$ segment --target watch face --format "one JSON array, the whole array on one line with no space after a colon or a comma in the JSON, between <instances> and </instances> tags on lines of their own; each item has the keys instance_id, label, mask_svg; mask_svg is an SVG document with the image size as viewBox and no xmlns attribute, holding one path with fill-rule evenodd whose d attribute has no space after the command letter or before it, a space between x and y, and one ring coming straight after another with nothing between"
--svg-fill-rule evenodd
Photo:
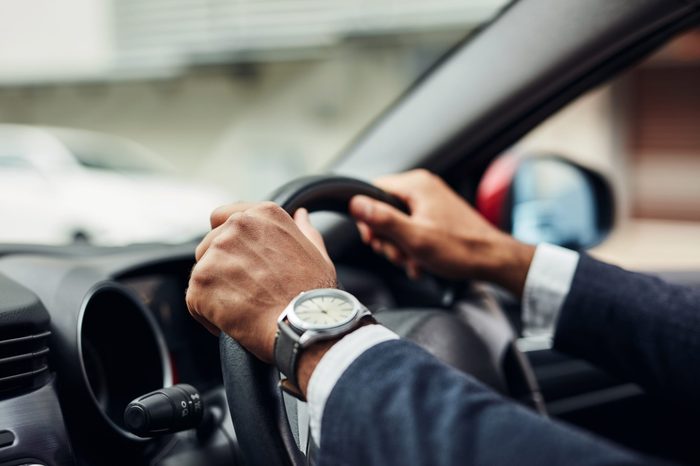
<instances>
[{"instance_id":1,"label":"watch face","mask_svg":"<svg viewBox=\"0 0 700 466\"><path fill-rule=\"evenodd\" d=\"M342 325L352 320L357 312L354 305L353 301L340 293L336 294L326 293L321 294L309 293L309 296L305 296L299 299L294 307L295 320L305 328L327 328Z\"/></svg>"}]
</instances>

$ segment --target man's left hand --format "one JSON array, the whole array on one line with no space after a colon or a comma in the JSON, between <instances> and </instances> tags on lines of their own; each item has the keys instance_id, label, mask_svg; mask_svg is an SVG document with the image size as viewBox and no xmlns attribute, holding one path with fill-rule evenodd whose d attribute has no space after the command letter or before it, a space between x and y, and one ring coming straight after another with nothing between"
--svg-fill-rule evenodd
<instances>
[{"instance_id":1,"label":"man's left hand","mask_svg":"<svg viewBox=\"0 0 700 466\"><path fill-rule=\"evenodd\" d=\"M263 361L272 362L277 318L289 302L302 291L336 286L336 273L319 233L310 224L307 211L300 209L293 219L277 205L267 202L251 204L238 203L217 209L211 216L212 231L206 236L196 250L197 263L192 272L186 298L188 308L193 317L214 333L225 332Z\"/></svg>"}]
</instances>

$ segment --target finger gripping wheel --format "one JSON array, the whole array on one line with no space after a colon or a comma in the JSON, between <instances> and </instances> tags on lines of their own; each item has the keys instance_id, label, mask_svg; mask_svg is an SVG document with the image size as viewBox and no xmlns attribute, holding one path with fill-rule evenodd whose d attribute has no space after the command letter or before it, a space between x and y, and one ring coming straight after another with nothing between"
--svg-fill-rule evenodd
<instances>
[{"instance_id":1,"label":"finger gripping wheel","mask_svg":"<svg viewBox=\"0 0 700 466\"><path fill-rule=\"evenodd\" d=\"M230 337L222 333L220 339L220 349L223 377L232 418L242 455L249 466L301 466L307 462L297 447L289 427L280 391L276 386L280 376L274 368L260 361ZM404 212L408 212L407 206L399 199L364 181L345 177L329 176L313 176L297 179L283 186L271 196L271 200L277 203L291 215L301 206L310 211L329 211L347 214L350 200L354 195L363 195L382 201Z\"/></svg>"},{"instance_id":2,"label":"finger gripping wheel","mask_svg":"<svg viewBox=\"0 0 700 466\"><path fill-rule=\"evenodd\" d=\"M231 416L245 463L251 466L301 466L306 464L306 459L297 447L287 419L286 412L280 390L276 387L280 376L276 369L260 361L223 332L220 338L220 349L223 375ZM342 177L315 176L298 179L283 186L270 198L292 215L300 206L312 211L331 211L347 215L350 200L356 195L364 195L379 200L408 213L408 208L401 200L368 183L354 179ZM522 399L532 399L537 392L534 376L526 361L513 345L515 357L512 372L520 375L514 379L524 380ZM497 349L501 347L500 343L491 342L483 335L478 335L477 342L488 348ZM518 391L509 387L510 395L516 395Z\"/></svg>"},{"instance_id":3,"label":"finger gripping wheel","mask_svg":"<svg viewBox=\"0 0 700 466\"><path fill-rule=\"evenodd\" d=\"M281 187L272 195L271 200L277 203L291 215L299 208L304 207L310 212L319 211L329 211L348 214L348 207L351 199L356 195L364 195L386 203L405 213L409 212L408 206L398 198L367 182L352 178L336 176L309 176L294 180Z\"/></svg>"}]
</instances>

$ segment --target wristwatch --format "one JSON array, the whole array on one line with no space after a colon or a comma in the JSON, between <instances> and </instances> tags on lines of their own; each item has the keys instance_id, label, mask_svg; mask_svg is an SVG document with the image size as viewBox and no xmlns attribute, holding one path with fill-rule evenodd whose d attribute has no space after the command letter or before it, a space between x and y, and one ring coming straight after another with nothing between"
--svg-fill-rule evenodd
<instances>
[{"instance_id":1,"label":"wristwatch","mask_svg":"<svg viewBox=\"0 0 700 466\"><path fill-rule=\"evenodd\" d=\"M280 381L280 387L288 393L298 398L303 399L297 380L297 367L299 356L303 350L316 342L331 339L345 334L357 328L364 317L371 316L371 312L364 306L351 294L338 289L322 288L301 293L293 299L280 315L277 323L278 329L275 341L274 354L275 364L286 378Z\"/></svg>"}]
</instances>

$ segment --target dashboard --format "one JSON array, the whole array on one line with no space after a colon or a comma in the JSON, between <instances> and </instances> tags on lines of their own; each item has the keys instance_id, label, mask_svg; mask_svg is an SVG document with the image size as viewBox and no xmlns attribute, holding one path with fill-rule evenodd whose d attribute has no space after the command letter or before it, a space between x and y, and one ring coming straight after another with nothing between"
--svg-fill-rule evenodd
<instances>
[{"instance_id":1,"label":"dashboard","mask_svg":"<svg viewBox=\"0 0 700 466\"><path fill-rule=\"evenodd\" d=\"M177 246L152 245L128 248L39 249L4 254L0 246L0 466L37 465L151 465L155 466L240 465L240 454L222 383L218 340L190 317L183 300L194 259L194 243ZM630 404L640 399L640 389L611 379L593 368L545 349L527 352L551 414L603 434L624 443L625 438L601 429L622 424L619 431L629 435L629 410L649 416L651 404ZM148 392L176 383L187 383L196 387L216 415L214 425L205 435L192 431L150 438L138 438L124 427L123 413L127 402ZM345 288L373 310L410 307L438 308L436 290L427 284L410 282L379 260L352 253L338 267L338 275ZM679 428L668 429L677 449L694 443L685 439L692 431ZM645 435L644 426L656 423L635 422L635 429ZM520 315L517 305L510 314ZM628 444L638 448L637 441Z\"/></svg>"},{"instance_id":2,"label":"dashboard","mask_svg":"<svg viewBox=\"0 0 700 466\"><path fill-rule=\"evenodd\" d=\"M161 332L168 351L168 359L174 385L181 382L193 384L202 392L220 385L222 380L218 348L218 340L190 317L184 301L189 273L189 269L131 276L118 281L133 292L150 311Z\"/></svg>"},{"instance_id":3,"label":"dashboard","mask_svg":"<svg viewBox=\"0 0 700 466\"><path fill-rule=\"evenodd\" d=\"M149 246L112 250L86 247L84 253L65 254L58 248L51 254L8 254L0 257L0 466L11 466L23 464L54 465L141 465L238 464L236 441L223 389L217 338L206 331L189 316L183 299L193 261L193 243L180 246ZM147 438L134 435L124 424L124 409L129 402L142 395L177 383L188 383L198 390L212 414L206 432L190 431Z\"/></svg>"},{"instance_id":4,"label":"dashboard","mask_svg":"<svg viewBox=\"0 0 700 466\"><path fill-rule=\"evenodd\" d=\"M219 351L219 340L191 318L186 308L184 297L194 259L195 243L176 246L148 245L120 248L73 247L0 250L0 419L0 466L20 464L59 465L231 465L240 464L238 447L223 388ZM131 400L154 390L177 383L186 383L195 387L215 413L215 427L205 433L191 431L151 438L136 437L124 425L124 409ZM13 328L42 346L37 352L36 377L14 390L3 390L2 380L9 366L3 364L3 350ZM345 287L373 309L395 306L392 295L375 274L339 265L338 274ZM420 301L419 289L414 287L404 293L407 300ZM25 300L8 299L13 294ZM2 444L5 432L10 441Z\"/></svg>"},{"instance_id":5,"label":"dashboard","mask_svg":"<svg viewBox=\"0 0 700 466\"><path fill-rule=\"evenodd\" d=\"M176 246L151 245L120 248L71 247L0 251L0 466L35 464L48 466L77 465L240 465L240 455L223 388L218 339L191 318L186 308L184 297L194 261L194 243ZM190 431L150 438L135 437L124 425L124 409L131 400L154 390L177 383L186 383L196 387L214 414L215 424L205 433ZM376 275L350 267L338 266L338 274L345 287L374 310L395 306L392 295ZM12 375L3 360L3 350L18 338L27 338L34 342L30 382L4 390L3 377ZM404 292L406 299L420 301L420 289Z\"/></svg>"}]
</instances>

